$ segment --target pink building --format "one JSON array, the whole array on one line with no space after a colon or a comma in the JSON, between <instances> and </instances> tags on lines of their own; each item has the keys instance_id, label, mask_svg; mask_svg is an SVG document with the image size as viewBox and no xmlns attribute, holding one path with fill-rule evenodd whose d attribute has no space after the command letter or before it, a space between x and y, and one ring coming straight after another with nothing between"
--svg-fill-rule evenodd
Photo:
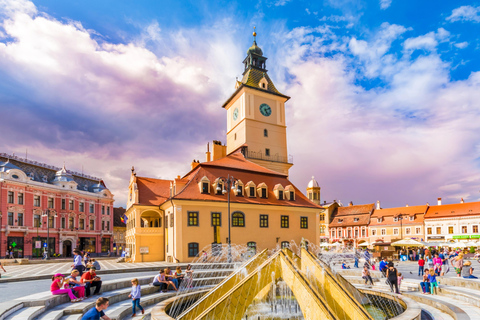
<instances>
[{"instance_id":1,"label":"pink building","mask_svg":"<svg viewBox=\"0 0 480 320\"><path fill-rule=\"evenodd\" d=\"M71 256L74 248L90 251L95 256L112 250L113 220L113 196L100 179L83 174L66 170L65 166L60 168L0 153L0 256L4 256L8 250L13 250L15 258L41 257L47 242L47 232L49 239L49 247L50 255L57 253L67 257Z\"/></svg>"}]
</instances>

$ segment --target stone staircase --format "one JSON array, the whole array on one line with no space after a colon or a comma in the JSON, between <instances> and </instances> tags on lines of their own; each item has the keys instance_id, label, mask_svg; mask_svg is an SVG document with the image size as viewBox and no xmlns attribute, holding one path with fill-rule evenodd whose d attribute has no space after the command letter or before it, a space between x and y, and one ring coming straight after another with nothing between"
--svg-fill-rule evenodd
<instances>
[{"instance_id":1,"label":"stone staircase","mask_svg":"<svg viewBox=\"0 0 480 320\"><path fill-rule=\"evenodd\" d=\"M72 303L66 294L54 296L48 291L27 296L0 304L0 320L31 320L35 319L42 320L80 320L84 313L95 306L96 299L101 296L109 299L110 305L107 311L107 315L113 320L120 320L130 318L132 305L131 300L128 296L131 290L131 281L132 277L113 280L102 282L102 289L100 295L96 296L92 296L80 302ZM210 266L203 266L205 269L195 269L193 282L194 290L204 291L219 283L234 270L232 265L229 269L206 269ZM155 287L151 285L155 272L151 276L137 277L141 286L142 297L141 304L146 310L148 316L151 307L166 299L173 297L176 293L172 291L165 293L159 292L159 287Z\"/></svg>"},{"instance_id":2,"label":"stone staircase","mask_svg":"<svg viewBox=\"0 0 480 320\"><path fill-rule=\"evenodd\" d=\"M439 287L436 295L427 294L423 294L420 287L420 280L412 279L407 279L402 281L401 288L402 295L413 300L419 305L422 310L422 320L480 320L480 281L475 279L451 278L438 277L439 283ZM338 272L344 276L344 278L361 290L366 289L384 292L390 292L390 287L386 284L385 279L380 272L371 271L374 282L374 286L365 286L364 281L361 277L361 269L350 269L346 270L338 270Z\"/></svg>"}]
</instances>

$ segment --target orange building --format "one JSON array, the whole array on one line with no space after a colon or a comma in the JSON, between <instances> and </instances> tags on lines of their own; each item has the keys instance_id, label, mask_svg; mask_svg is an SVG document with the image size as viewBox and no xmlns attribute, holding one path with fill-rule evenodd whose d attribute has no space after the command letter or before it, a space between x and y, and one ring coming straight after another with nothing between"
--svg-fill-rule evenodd
<instances>
[{"instance_id":1,"label":"orange building","mask_svg":"<svg viewBox=\"0 0 480 320\"><path fill-rule=\"evenodd\" d=\"M329 231L332 242L340 242L347 246L356 246L360 243L368 240L368 226L370 222L370 218L374 209L374 204L358 205L354 205L351 201L348 207L339 207L334 211L329 227Z\"/></svg>"}]
</instances>

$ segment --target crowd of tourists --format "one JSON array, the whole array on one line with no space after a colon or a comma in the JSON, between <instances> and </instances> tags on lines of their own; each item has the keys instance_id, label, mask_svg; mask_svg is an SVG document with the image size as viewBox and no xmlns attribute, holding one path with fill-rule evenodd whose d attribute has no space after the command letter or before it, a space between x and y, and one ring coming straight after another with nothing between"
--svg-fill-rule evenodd
<instances>
[{"instance_id":1,"label":"crowd of tourists","mask_svg":"<svg viewBox=\"0 0 480 320\"><path fill-rule=\"evenodd\" d=\"M71 265L72 269L68 276L58 273L52 276L52 281L50 290L53 295L67 294L72 303L79 302L91 296L99 295L102 287L102 280L95 272L101 268L99 263L95 259L91 258L89 252L84 252L74 249L74 263ZM176 267L174 272L169 268L162 269L153 279L151 285L159 287L159 291L164 292L171 290L178 291L180 287L185 288L193 288L193 270L191 265L188 265L184 273L180 266ZM109 307L109 300L105 297L99 297L96 302L95 307L90 310L83 315L82 320L97 320L102 319L107 320L111 319L103 312ZM137 309L143 314L146 312L140 303L141 295L141 287L138 278L131 279L132 288L128 297L132 299L132 317L136 316ZM3 268L0 263L0 268Z\"/></svg>"}]
</instances>

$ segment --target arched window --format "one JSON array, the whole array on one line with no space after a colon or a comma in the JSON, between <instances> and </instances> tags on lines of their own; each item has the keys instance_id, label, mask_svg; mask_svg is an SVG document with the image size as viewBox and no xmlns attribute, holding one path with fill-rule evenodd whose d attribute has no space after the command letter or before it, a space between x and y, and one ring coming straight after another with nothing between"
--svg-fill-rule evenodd
<instances>
[{"instance_id":1,"label":"arched window","mask_svg":"<svg viewBox=\"0 0 480 320\"><path fill-rule=\"evenodd\" d=\"M199 252L199 244L194 242L192 243L188 243L188 256L191 257L197 257Z\"/></svg>"},{"instance_id":2,"label":"arched window","mask_svg":"<svg viewBox=\"0 0 480 320\"><path fill-rule=\"evenodd\" d=\"M243 213L237 211L232 214L232 226L235 227L245 227L245 217Z\"/></svg>"},{"instance_id":3,"label":"arched window","mask_svg":"<svg viewBox=\"0 0 480 320\"><path fill-rule=\"evenodd\" d=\"M251 255L255 255L256 253L256 242L248 242L247 245L249 252Z\"/></svg>"},{"instance_id":4,"label":"arched window","mask_svg":"<svg viewBox=\"0 0 480 320\"><path fill-rule=\"evenodd\" d=\"M268 130L266 129L264 129L264 137L268 137Z\"/></svg>"},{"instance_id":5,"label":"arched window","mask_svg":"<svg viewBox=\"0 0 480 320\"><path fill-rule=\"evenodd\" d=\"M290 243L288 241L285 241L281 242L281 247L282 249L286 248L290 248Z\"/></svg>"}]
</instances>

